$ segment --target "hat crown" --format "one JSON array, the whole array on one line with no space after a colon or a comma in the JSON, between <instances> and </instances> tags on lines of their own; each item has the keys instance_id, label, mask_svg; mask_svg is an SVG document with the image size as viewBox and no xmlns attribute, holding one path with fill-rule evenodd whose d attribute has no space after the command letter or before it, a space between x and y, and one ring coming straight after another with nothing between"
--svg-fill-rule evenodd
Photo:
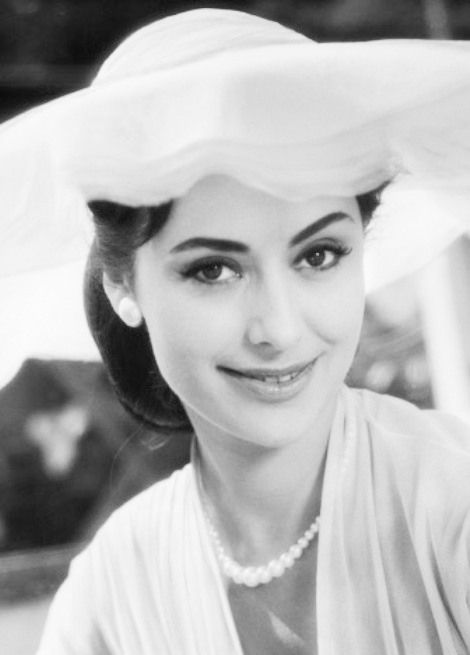
<instances>
[{"instance_id":1,"label":"hat crown","mask_svg":"<svg viewBox=\"0 0 470 655\"><path fill-rule=\"evenodd\" d=\"M138 30L122 42L103 63L95 79L93 84L105 84L121 81L128 78L171 69L177 66L192 63L229 52L242 51L261 48L268 46L286 44L313 43L310 39L273 21L239 11L214 9L195 9L158 20Z\"/></svg>"}]
</instances>

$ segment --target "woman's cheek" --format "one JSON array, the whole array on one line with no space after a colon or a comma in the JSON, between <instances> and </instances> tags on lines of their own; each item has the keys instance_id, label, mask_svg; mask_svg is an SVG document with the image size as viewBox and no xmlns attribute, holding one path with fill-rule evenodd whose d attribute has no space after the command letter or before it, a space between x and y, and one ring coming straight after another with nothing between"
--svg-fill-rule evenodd
<instances>
[{"instance_id":1,"label":"woman's cheek","mask_svg":"<svg viewBox=\"0 0 470 655\"><path fill-rule=\"evenodd\" d=\"M361 280L354 277L343 277L342 284L328 285L312 298L310 304L311 309L310 316L311 329L316 331L325 342L332 344L336 344L340 342L353 342L358 340L363 320L365 297Z\"/></svg>"},{"instance_id":2,"label":"woman's cheek","mask_svg":"<svg viewBox=\"0 0 470 655\"><path fill-rule=\"evenodd\" d=\"M175 366L179 369L189 367L192 362L204 360L209 362L217 358L220 353L227 352L229 348L233 348L237 332L236 319L238 312L233 310L233 306L219 302L210 302L206 299L186 297L180 301L168 302L171 294L166 297L166 303L160 306L160 311L148 313L146 319L149 333L155 357L161 367L170 366Z\"/></svg>"}]
</instances>

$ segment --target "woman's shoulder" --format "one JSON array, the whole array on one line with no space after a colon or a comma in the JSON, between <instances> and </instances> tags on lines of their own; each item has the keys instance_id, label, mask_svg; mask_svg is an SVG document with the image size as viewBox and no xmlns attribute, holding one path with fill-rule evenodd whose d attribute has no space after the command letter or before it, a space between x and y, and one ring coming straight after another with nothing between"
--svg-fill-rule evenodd
<instances>
[{"instance_id":1,"label":"woman's shoulder","mask_svg":"<svg viewBox=\"0 0 470 655\"><path fill-rule=\"evenodd\" d=\"M128 634L121 631L123 623L145 632L145 626L151 626L150 637L157 644L163 632L159 607L155 602L161 592L168 595L170 586L163 587L161 572L167 560L163 557L163 563L159 566L158 549L165 541L165 530L170 533L171 511L179 511L174 502L183 502L191 475L189 464L168 478L149 487L118 508L101 526L92 540L72 561L67 578L60 588L53 602L42 646L41 652L69 653L69 644L74 643L74 652L86 653L109 652L104 643L110 635L119 642L132 639L133 631ZM168 549L175 545L167 537ZM128 647L123 647L122 652L130 652ZM81 628L76 636L77 623Z\"/></svg>"},{"instance_id":2,"label":"woman's shoulder","mask_svg":"<svg viewBox=\"0 0 470 655\"><path fill-rule=\"evenodd\" d=\"M470 423L456 416L437 410L421 409L405 400L364 390L350 390L366 428L363 432L376 469L406 496L408 489L410 498L419 499L425 505L436 510L440 507L446 512L450 509L462 518L462 513L469 515L470 508Z\"/></svg>"},{"instance_id":3,"label":"woman's shoulder","mask_svg":"<svg viewBox=\"0 0 470 655\"><path fill-rule=\"evenodd\" d=\"M115 510L104 525L117 526L130 522L135 525L142 524L147 527L150 520L158 519L158 515L166 514L168 508L173 506L179 496L184 495L185 491L190 483L192 470L192 466L189 462L182 468L176 470L169 476L152 484L132 497Z\"/></svg>"},{"instance_id":4,"label":"woman's shoulder","mask_svg":"<svg viewBox=\"0 0 470 655\"><path fill-rule=\"evenodd\" d=\"M411 448L431 450L435 449L469 460L470 465L470 422L449 413L433 409L422 409L410 402L400 398L363 389L350 389L370 429L384 435L387 439L401 443L405 443Z\"/></svg>"},{"instance_id":5,"label":"woman's shoulder","mask_svg":"<svg viewBox=\"0 0 470 655\"><path fill-rule=\"evenodd\" d=\"M176 470L167 478L157 482L134 496L119 507L108 517L97 531L88 548L98 556L105 554L107 558L114 555L118 559L129 556L138 552L143 555L154 551L158 533L165 529L168 519L175 510L175 506L185 498L191 476L191 463L180 469Z\"/></svg>"}]
</instances>

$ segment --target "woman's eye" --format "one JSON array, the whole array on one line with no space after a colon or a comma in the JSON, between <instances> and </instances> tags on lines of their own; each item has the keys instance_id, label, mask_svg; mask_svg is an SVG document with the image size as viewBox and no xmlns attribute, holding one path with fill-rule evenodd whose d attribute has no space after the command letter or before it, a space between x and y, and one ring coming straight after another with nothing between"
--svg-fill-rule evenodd
<instances>
[{"instance_id":1,"label":"woman's eye","mask_svg":"<svg viewBox=\"0 0 470 655\"><path fill-rule=\"evenodd\" d=\"M206 284L212 284L229 282L234 279L240 277L240 274L228 265L222 262L216 261L211 261L194 265L184 273L185 277L193 279Z\"/></svg>"},{"instance_id":2,"label":"woman's eye","mask_svg":"<svg viewBox=\"0 0 470 655\"><path fill-rule=\"evenodd\" d=\"M341 246L324 245L312 248L303 255L301 262L306 262L306 266L300 266L303 268L309 268L323 271L331 268L338 264L341 258L350 253L352 249Z\"/></svg>"}]
</instances>

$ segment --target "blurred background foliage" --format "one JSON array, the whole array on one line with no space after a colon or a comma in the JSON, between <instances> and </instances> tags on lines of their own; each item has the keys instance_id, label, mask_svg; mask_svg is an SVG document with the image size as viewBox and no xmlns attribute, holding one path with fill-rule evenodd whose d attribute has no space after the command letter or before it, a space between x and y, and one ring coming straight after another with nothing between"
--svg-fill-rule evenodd
<instances>
[{"instance_id":1,"label":"blurred background foliage","mask_svg":"<svg viewBox=\"0 0 470 655\"><path fill-rule=\"evenodd\" d=\"M134 493L183 464L188 458L188 438L168 439L150 434L126 416L114 399L100 364L29 360L0 394L0 550L4 552L38 548L85 540L113 508ZM83 86L91 80L99 62L125 35L154 19L186 9L204 6L208 3L149 0L0 0L0 117L5 119L24 109ZM260 0L241 2L218 2L209 6L246 10L279 21L321 41L394 37L407 38L450 35L465 40L470 34L470 1L461 0L361 0ZM379 303L369 307L361 345L349 382L408 398L425 407L433 403L418 312L409 289L403 289L400 298L408 298L399 317L392 307ZM6 577L13 569L3 566Z\"/></svg>"}]
</instances>

